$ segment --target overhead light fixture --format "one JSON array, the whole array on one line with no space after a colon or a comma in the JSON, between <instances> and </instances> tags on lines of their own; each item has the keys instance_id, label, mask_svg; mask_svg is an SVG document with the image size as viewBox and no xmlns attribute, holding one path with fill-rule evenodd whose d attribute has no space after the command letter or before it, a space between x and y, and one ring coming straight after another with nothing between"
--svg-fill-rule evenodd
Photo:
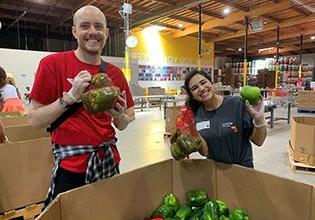
<instances>
[{"instance_id":1,"label":"overhead light fixture","mask_svg":"<svg viewBox=\"0 0 315 220\"><path fill-rule=\"evenodd\" d=\"M243 48L238 48L238 52L239 50L241 53L242 49Z\"/></svg>"},{"instance_id":2,"label":"overhead light fixture","mask_svg":"<svg viewBox=\"0 0 315 220\"><path fill-rule=\"evenodd\" d=\"M264 21L263 24L265 25L269 22L266 21Z\"/></svg>"},{"instance_id":3,"label":"overhead light fixture","mask_svg":"<svg viewBox=\"0 0 315 220\"><path fill-rule=\"evenodd\" d=\"M2 25L1 20L0 22L0 31L2 27Z\"/></svg>"},{"instance_id":4,"label":"overhead light fixture","mask_svg":"<svg viewBox=\"0 0 315 220\"><path fill-rule=\"evenodd\" d=\"M315 36L311 36L311 40L315 40Z\"/></svg>"},{"instance_id":5,"label":"overhead light fixture","mask_svg":"<svg viewBox=\"0 0 315 220\"><path fill-rule=\"evenodd\" d=\"M183 24L178 24L179 29L180 28L183 28L184 27Z\"/></svg>"},{"instance_id":6,"label":"overhead light fixture","mask_svg":"<svg viewBox=\"0 0 315 220\"><path fill-rule=\"evenodd\" d=\"M131 36L128 36L126 40L126 44L129 48L133 48L137 46L138 43L138 39L133 35L129 35Z\"/></svg>"},{"instance_id":7,"label":"overhead light fixture","mask_svg":"<svg viewBox=\"0 0 315 220\"><path fill-rule=\"evenodd\" d=\"M261 19L256 19L252 20L252 18L249 23L249 25L252 31L254 32L262 30L264 25Z\"/></svg>"},{"instance_id":8,"label":"overhead light fixture","mask_svg":"<svg viewBox=\"0 0 315 220\"><path fill-rule=\"evenodd\" d=\"M230 8L225 8L223 11L224 14L229 14L230 12Z\"/></svg>"},{"instance_id":9,"label":"overhead light fixture","mask_svg":"<svg viewBox=\"0 0 315 220\"><path fill-rule=\"evenodd\" d=\"M157 25L154 25L144 28L145 31L155 31L156 32L161 31L166 29L166 27L161 26Z\"/></svg>"},{"instance_id":10,"label":"overhead light fixture","mask_svg":"<svg viewBox=\"0 0 315 220\"><path fill-rule=\"evenodd\" d=\"M261 53L267 51L269 52L276 49L275 47L271 47L267 48L259 49L258 52Z\"/></svg>"}]
</instances>

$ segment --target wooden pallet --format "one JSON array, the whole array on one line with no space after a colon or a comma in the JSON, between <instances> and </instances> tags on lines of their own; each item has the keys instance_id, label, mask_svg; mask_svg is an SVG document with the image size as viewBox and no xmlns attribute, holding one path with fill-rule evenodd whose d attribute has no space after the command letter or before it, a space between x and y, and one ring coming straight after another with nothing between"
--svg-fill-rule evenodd
<instances>
[{"instance_id":1,"label":"wooden pallet","mask_svg":"<svg viewBox=\"0 0 315 220\"><path fill-rule=\"evenodd\" d=\"M0 214L0 220L9 220L17 218L26 220L30 220L35 219L36 216L40 214L44 206L43 203L39 203L41 204L34 204L20 209L12 210Z\"/></svg>"},{"instance_id":2,"label":"wooden pallet","mask_svg":"<svg viewBox=\"0 0 315 220\"><path fill-rule=\"evenodd\" d=\"M308 174L315 174L315 166L312 166L295 161L294 161L293 157L293 153L291 147L289 146L288 148L289 160L291 164L291 166L292 172Z\"/></svg>"}]
</instances>

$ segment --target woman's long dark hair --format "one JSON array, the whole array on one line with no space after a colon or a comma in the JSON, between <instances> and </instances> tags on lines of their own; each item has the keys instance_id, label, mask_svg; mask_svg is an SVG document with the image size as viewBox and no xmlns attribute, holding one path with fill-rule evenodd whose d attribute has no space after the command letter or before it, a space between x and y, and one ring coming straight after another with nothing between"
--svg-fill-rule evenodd
<instances>
[{"instance_id":1,"label":"woman's long dark hair","mask_svg":"<svg viewBox=\"0 0 315 220\"><path fill-rule=\"evenodd\" d=\"M5 84L6 86L7 81L6 83L7 74L6 76L6 72L0 65L0 88L2 88Z\"/></svg>"},{"instance_id":2,"label":"woman's long dark hair","mask_svg":"<svg viewBox=\"0 0 315 220\"><path fill-rule=\"evenodd\" d=\"M209 74L203 70L200 70L196 69L190 72L186 75L184 83L184 87L187 93L188 97L186 102L186 106L189 106L192 110L195 113L202 104L202 103L194 99L192 94L189 88L189 83L192 77L196 75L197 74L199 74L203 76L208 80L211 82L212 82L211 78Z\"/></svg>"}]
</instances>

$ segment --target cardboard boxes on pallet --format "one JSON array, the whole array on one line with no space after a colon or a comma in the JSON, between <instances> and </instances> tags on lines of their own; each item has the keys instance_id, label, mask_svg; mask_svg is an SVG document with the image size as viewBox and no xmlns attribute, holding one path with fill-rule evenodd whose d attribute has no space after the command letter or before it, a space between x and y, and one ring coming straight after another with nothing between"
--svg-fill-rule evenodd
<instances>
[{"instance_id":1,"label":"cardboard boxes on pallet","mask_svg":"<svg viewBox=\"0 0 315 220\"><path fill-rule=\"evenodd\" d=\"M308 165L315 166L315 117L300 116L296 116L291 119L291 133L290 142L293 152L293 158L294 160Z\"/></svg>"},{"instance_id":2,"label":"cardboard boxes on pallet","mask_svg":"<svg viewBox=\"0 0 315 220\"><path fill-rule=\"evenodd\" d=\"M301 110L315 110L315 91L298 91L297 104L297 108Z\"/></svg>"},{"instance_id":3,"label":"cardboard boxes on pallet","mask_svg":"<svg viewBox=\"0 0 315 220\"><path fill-rule=\"evenodd\" d=\"M207 191L210 198L223 200L232 208L241 207L246 208L251 220L283 220L308 220L315 219L315 190L312 185L308 185L239 166L216 163L209 160L186 160L179 162L172 160L168 160L151 165L105 180L60 194L46 210L39 216L38 220L82 220L91 219L96 220L100 219L121 220L142 220L147 217L160 205L164 195L172 192L179 198L180 202L184 203L187 192L194 189L202 189Z\"/></svg>"}]
</instances>

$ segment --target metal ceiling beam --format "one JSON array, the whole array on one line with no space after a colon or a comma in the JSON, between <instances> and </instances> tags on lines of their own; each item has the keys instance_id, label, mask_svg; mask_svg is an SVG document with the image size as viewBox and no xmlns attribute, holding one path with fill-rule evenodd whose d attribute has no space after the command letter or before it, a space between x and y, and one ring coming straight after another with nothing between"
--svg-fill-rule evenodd
<instances>
[{"instance_id":1,"label":"metal ceiling beam","mask_svg":"<svg viewBox=\"0 0 315 220\"><path fill-rule=\"evenodd\" d=\"M301 15L307 16L308 15L313 14L311 12L303 10L302 8L298 7L294 4L292 4L291 9L300 14Z\"/></svg>"},{"instance_id":2,"label":"metal ceiling beam","mask_svg":"<svg viewBox=\"0 0 315 220\"><path fill-rule=\"evenodd\" d=\"M235 33L239 30L238 29L228 28L230 27L217 26L219 27L215 27L215 29L222 31L230 32Z\"/></svg>"},{"instance_id":3,"label":"metal ceiling beam","mask_svg":"<svg viewBox=\"0 0 315 220\"><path fill-rule=\"evenodd\" d=\"M224 16L210 11L208 10L203 9L202 12L203 15L211 16L212 17L222 19L224 18ZM199 13L199 9L196 7L192 8L188 10Z\"/></svg>"},{"instance_id":4,"label":"metal ceiling beam","mask_svg":"<svg viewBox=\"0 0 315 220\"><path fill-rule=\"evenodd\" d=\"M193 24L198 24L198 20L192 19L191 18L177 15L171 15L167 17L169 18L185 22Z\"/></svg>"},{"instance_id":5,"label":"metal ceiling beam","mask_svg":"<svg viewBox=\"0 0 315 220\"><path fill-rule=\"evenodd\" d=\"M212 29L213 28L220 26L228 26L244 19L244 15L245 16L249 15L249 12L239 11L238 11L231 14L223 19L212 19L204 23L202 29L203 31ZM291 6L288 0L281 0L280 3L266 3L262 4L251 10L250 14L255 16L258 17L262 15L266 14L266 12L272 13L285 10L289 8ZM180 37L188 35L192 33L198 32L198 27L197 25L193 25L191 26L186 28L185 31L180 32L176 32L173 36L176 37Z\"/></svg>"},{"instance_id":6,"label":"metal ceiling beam","mask_svg":"<svg viewBox=\"0 0 315 220\"><path fill-rule=\"evenodd\" d=\"M155 11L151 13L151 16L140 17L132 24L132 28L135 28L144 24L155 21L161 18L169 16L180 11L186 10L196 6L199 4L206 3L204 2L209 2L209 0L200 0L193 2L190 0L181 0L173 7L166 7L158 11Z\"/></svg>"},{"instance_id":7,"label":"metal ceiling beam","mask_svg":"<svg viewBox=\"0 0 315 220\"><path fill-rule=\"evenodd\" d=\"M279 23L280 28L291 27L289 26L300 25L306 23L314 22L315 20L315 14L313 14L306 17L303 16L291 18L292 19L284 20L283 22ZM217 41L221 41L233 38L244 36L244 32L242 31L238 31L238 32L231 34L222 35L215 40ZM264 26L263 30L258 33L262 33L268 31L274 30L276 29L276 25L272 24L268 24ZM248 34L255 34L255 32L251 32Z\"/></svg>"},{"instance_id":8,"label":"metal ceiling beam","mask_svg":"<svg viewBox=\"0 0 315 220\"><path fill-rule=\"evenodd\" d=\"M9 26L6 30L8 30L16 23L23 17L25 16L26 13L27 15L27 11L25 11L15 19Z\"/></svg>"}]
</instances>

